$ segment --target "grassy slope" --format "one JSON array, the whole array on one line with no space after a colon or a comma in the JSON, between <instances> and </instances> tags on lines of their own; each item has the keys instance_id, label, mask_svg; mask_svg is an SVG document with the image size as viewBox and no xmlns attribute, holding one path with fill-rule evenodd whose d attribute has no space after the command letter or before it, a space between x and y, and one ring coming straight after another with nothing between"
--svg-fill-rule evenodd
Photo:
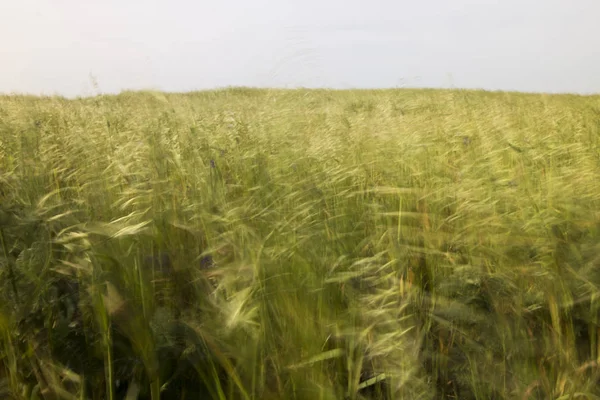
<instances>
[{"instance_id":1,"label":"grassy slope","mask_svg":"<svg viewBox=\"0 0 600 400\"><path fill-rule=\"evenodd\" d=\"M289 91L234 89L190 94L130 93L70 101L58 98L0 97L0 390L5 398L122 398L126 390L143 398L199 398L291 399L384 398L403 399L465 399L560 398L577 393L599 396L598 298L600 278L600 97L427 90L354 91Z\"/></svg>"}]
</instances>

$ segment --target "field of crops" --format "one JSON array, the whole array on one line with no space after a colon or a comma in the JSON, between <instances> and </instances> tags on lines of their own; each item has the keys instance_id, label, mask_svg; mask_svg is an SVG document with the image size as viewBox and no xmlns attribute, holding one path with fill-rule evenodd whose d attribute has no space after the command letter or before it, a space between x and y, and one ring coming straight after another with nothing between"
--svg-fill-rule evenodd
<instances>
[{"instance_id":1,"label":"field of crops","mask_svg":"<svg viewBox=\"0 0 600 400\"><path fill-rule=\"evenodd\" d=\"M450 90L331 91L234 89L184 94L133 92L74 100L20 96L0 96L0 398L5 399L398 399L600 399L600 96L550 95Z\"/></svg>"}]
</instances>

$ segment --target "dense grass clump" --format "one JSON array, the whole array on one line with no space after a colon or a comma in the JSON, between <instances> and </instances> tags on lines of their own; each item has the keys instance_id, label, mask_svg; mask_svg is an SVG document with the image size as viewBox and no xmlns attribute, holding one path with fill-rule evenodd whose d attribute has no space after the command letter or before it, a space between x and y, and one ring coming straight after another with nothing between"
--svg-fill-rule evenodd
<instances>
[{"instance_id":1,"label":"dense grass clump","mask_svg":"<svg viewBox=\"0 0 600 400\"><path fill-rule=\"evenodd\" d=\"M351 91L289 91L232 89L188 94L144 92L72 100L18 96L0 96L0 398L25 399L500 399L542 399L599 398L600 369L600 97L427 90Z\"/></svg>"}]
</instances>

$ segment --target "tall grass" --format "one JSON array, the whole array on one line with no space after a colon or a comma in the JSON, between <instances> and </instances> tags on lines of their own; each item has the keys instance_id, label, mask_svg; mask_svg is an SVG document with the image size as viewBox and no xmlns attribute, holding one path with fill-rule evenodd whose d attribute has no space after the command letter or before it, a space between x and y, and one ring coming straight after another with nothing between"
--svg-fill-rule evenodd
<instances>
[{"instance_id":1,"label":"tall grass","mask_svg":"<svg viewBox=\"0 0 600 400\"><path fill-rule=\"evenodd\" d=\"M0 397L19 399L149 399L539 399L598 398L600 275L600 97L427 90L351 91L291 91L230 89L188 94L141 92L73 100L16 96L0 97Z\"/></svg>"}]
</instances>

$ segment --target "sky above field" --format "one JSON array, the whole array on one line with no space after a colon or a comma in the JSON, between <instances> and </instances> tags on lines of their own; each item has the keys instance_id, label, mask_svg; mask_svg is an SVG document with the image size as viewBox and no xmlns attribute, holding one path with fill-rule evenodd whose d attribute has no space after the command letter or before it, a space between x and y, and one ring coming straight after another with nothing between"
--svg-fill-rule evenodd
<instances>
[{"instance_id":1,"label":"sky above field","mask_svg":"<svg viewBox=\"0 0 600 400\"><path fill-rule=\"evenodd\" d=\"M364 88L415 87L450 87L549 92L600 93L600 0L292 0L76 0L5 0L0 3L0 93L15 92L39 94L90 95L97 91L111 93L126 89L148 89L172 91L186 91L228 86Z\"/></svg>"}]
</instances>

